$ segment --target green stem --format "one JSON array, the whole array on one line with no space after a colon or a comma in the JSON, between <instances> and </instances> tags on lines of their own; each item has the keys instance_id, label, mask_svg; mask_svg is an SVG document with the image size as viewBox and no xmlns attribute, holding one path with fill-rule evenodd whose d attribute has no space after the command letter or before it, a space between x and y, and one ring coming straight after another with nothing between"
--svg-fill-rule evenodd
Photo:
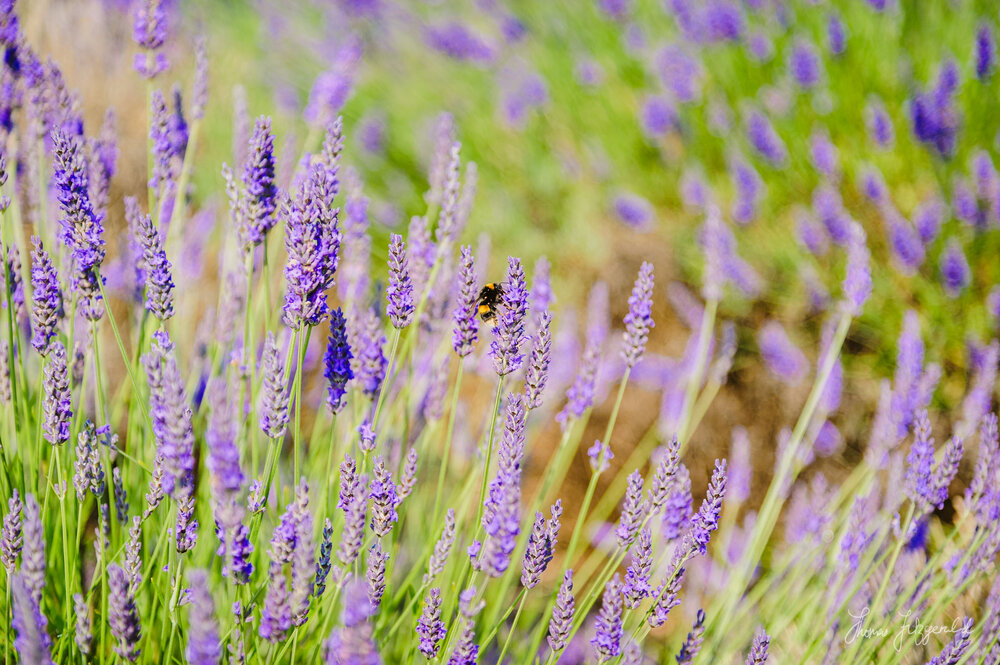
<instances>
[{"instance_id":1,"label":"green stem","mask_svg":"<svg viewBox=\"0 0 1000 665\"><path fill-rule=\"evenodd\" d=\"M301 416L302 380L302 370L305 356L312 330L312 326L306 326L304 340L301 341L296 368L295 391L295 407L293 453L293 467L294 471L293 484L297 484L300 479L301 447Z\"/></svg>"},{"instance_id":2,"label":"green stem","mask_svg":"<svg viewBox=\"0 0 1000 665\"><path fill-rule=\"evenodd\" d=\"M500 406L504 377L500 376L498 380L487 443L487 447L483 467L483 473L477 511L476 519L473 524L473 528L477 529L481 521L486 492L489 476L496 422Z\"/></svg>"},{"instance_id":3,"label":"green stem","mask_svg":"<svg viewBox=\"0 0 1000 665\"><path fill-rule=\"evenodd\" d=\"M394 330L385 378L382 382L380 388L373 415L371 425L373 429L376 427L384 400L388 390L390 379L393 375L392 371L394 367L397 351L401 333L401 329L395 327Z\"/></svg>"},{"instance_id":4,"label":"green stem","mask_svg":"<svg viewBox=\"0 0 1000 665\"><path fill-rule=\"evenodd\" d=\"M451 449L453 432L464 369L464 364L460 359L453 393L446 434L443 454L439 464L439 471L434 503L431 515L437 517L440 508L444 483L447 473Z\"/></svg>"}]
</instances>

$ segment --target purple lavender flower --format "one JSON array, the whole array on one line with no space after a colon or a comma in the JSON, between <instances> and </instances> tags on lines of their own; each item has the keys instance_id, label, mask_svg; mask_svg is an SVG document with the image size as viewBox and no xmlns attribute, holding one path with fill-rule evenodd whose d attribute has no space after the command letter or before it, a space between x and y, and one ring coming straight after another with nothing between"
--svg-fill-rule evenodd
<instances>
[{"instance_id":1,"label":"purple lavender flower","mask_svg":"<svg viewBox=\"0 0 1000 665\"><path fill-rule=\"evenodd\" d=\"M33 601L41 606L45 583L46 559L44 535L44 527L41 517L41 508L33 495L28 494L25 501L24 510L21 574Z\"/></svg>"},{"instance_id":2,"label":"purple lavender flower","mask_svg":"<svg viewBox=\"0 0 1000 665\"><path fill-rule=\"evenodd\" d=\"M884 148L891 146L894 140L894 130L892 122L881 100L876 97L869 100L864 110L865 121L869 137L877 146Z\"/></svg>"},{"instance_id":3,"label":"purple lavender flower","mask_svg":"<svg viewBox=\"0 0 1000 665\"><path fill-rule=\"evenodd\" d=\"M628 476L628 485L621 512L619 524L616 530L616 535L619 547L626 550L634 540L645 517L642 502L643 477L640 471L637 469Z\"/></svg>"},{"instance_id":4,"label":"purple lavender flower","mask_svg":"<svg viewBox=\"0 0 1000 665\"><path fill-rule=\"evenodd\" d=\"M98 448L100 444L98 440L99 434L104 428L97 429L91 421L87 420L78 436L77 444L75 449L76 457L75 463L74 485L78 499L82 502L88 489L96 496L103 495L105 488L105 475Z\"/></svg>"},{"instance_id":5,"label":"purple lavender flower","mask_svg":"<svg viewBox=\"0 0 1000 665\"><path fill-rule=\"evenodd\" d=\"M420 639L418 649L429 660L436 658L440 647L440 643L446 635L446 625L441 619L441 605L442 601L440 588L435 587L430 590L425 598L421 615L416 626L416 631Z\"/></svg>"},{"instance_id":6,"label":"purple lavender flower","mask_svg":"<svg viewBox=\"0 0 1000 665\"><path fill-rule=\"evenodd\" d=\"M283 566L272 559L269 569L269 579L258 632L261 638L274 643L281 641L286 635L292 624L292 611L289 598L289 592ZM272 550L275 544L272 539Z\"/></svg>"},{"instance_id":7,"label":"purple lavender flower","mask_svg":"<svg viewBox=\"0 0 1000 665\"><path fill-rule=\"evenodd\" d=\"M331 571L332 565L331 555L332 553L332 540L333 528L331 520L327 518L324 522L320 547L320 553L316 565L316 570L313 585L313 594L315 598L320 599L325 592L327 579Z\"/></svg>"},{"instance_id":8,"label":"purple lavender flower","mask_svg":"<svg viewBox=\"0 0 1000 665\"><path fill-rule=\"evenodd\" d=\"M435 544L434 550L428 562L428 569L423 578L424 584L429 585L444 569L454 542L456 525L455 517L455 513L453 509L449 509L445 517L445 524L440 537Z\"/></svg>"},{"instance_id":9,"label":"purple lavender flower","mask_svg":"<svg viewBox=\"0 0 1000 665\"><path fill-rule=\"evenodd\" d=\"M677 44L671 44L664 47L657 53L655 63L661 80L665 88L671 91L677 100L681 103L687 103L697 100L701 95L701 89L703 73L701 63L682 46Z\"/></svg>"},{"instance_id":10,"label":"purple lavender flower","mask_svg":"<svg viewBox=\"0 0 1000 665\"><path fill-rule=\"evenodd\" d=\"M843 287L847 311L853 316L857 316L861 311L865 302L871 294L872 286L870 267L870 254L867 246L865 233L861 225L853 221L850 226L850 235L847 250L847 267Z\"/></svg>"},{"instance_id":11,"label":"purple lavender flower","mask_svg":"<svg viewBox=\"0 0 1000 665\"><path fill-rule=\"evenodd\" d=\"M164 0L143 0L136 4L133 27L133 38L136 43L145 53L136 54L134 61L134 68L143 78L152 79L167 69L168 63L166 56L161 50L165 43L167 36L167 20L166 9Z\"/></svg>"},{"instance_id":12,"label":"purple lavender flower","mask_svg":"<svg viewBox=\"0 0 1000 665\"><path fill-rule=\"evenodd\" d=\"M830 53L834 56L840 56L846 51L847 31L843 21L837 13L830 13L827 18L827 42Z\"/></svg>"},{"instance_id":13,"label":"purple lavender flower","mask_svg":"<svg viewBox=\"0 0 1000 665\"><path fill-rule=\"evenodd\" d=\"M51 640L46 629L47 621L42 613L39 601L34 598L27 587L23 574L13 574L10 579L12 600L12 625L15 631L14 648L18 655L19 662L43 665L52 665L51 650Z\"/></svg>"},{"instance_id":14,"label":"purple lavender flower","mask_svg":"<svg viewBox=\"0 0 1000 665\"><path fill-rule=\"evenodd\" d=\"M83 654L86 656L91 653L91 644L93 635L89 607L81 594L77 593L73 597L74 602L75 628L74 642ZM24 652L19 649L20 654Z\"/></svg>"},{"instance_id":15,"label":"purple lavender flower","mask_svg":"<svg viewBox=\"0 0 1000 665\"><path fill-rule=\"evenodd\" d=\"M260 414L260 427L267 437L274 439L283 437L287 429L288 421L288 410L289 394L279 356L279 350L273 334L268 333L265 344L261 370L263 381Z\"/></svg>"},{"instance_id":16,"label":"purple lavender flower","mask_svg":"<svg viewBox=\"0 0 1000 665\"><path fill-rule=\"evenodd\" d=\"M376 442L376 434L371 422L366 418L358 428L359 440L359 447L364 453L368 453L374 450Z\"/></svg>"},{"instance_id":17,"label":"purple lavender flower","mask_svg":"<svg viewBox=\"0 0 1000 665\"><path fill-rule=\"evenodd\" d=\"M278 192L275 182L274 138L271 132L271 119L262 115L256 121L247 159L243 169L242 182L245 189L245 198L243 202L242 220L246 227L241 230L241 237L245 246L255 246L260 244L269 230L274 226Z\"/></svg>"},{"instance_id":18,"label":"purple lavender flower","mask_svg":"<svg viewBox=\"0 0 1000 665\"><path fill-rule=\"evenodd\" d=\"M157 445L157 453L163 462L163 488L167 495L174 496L176 487L191 478L194 469L192 413L174 353L174 346L165 330L153 333L151 352L143 355L142 362L147 374L150 390L150 414Z\"/></svg>"},{"instance_id":19,"label":"purple lavender flower","mask_svg":"<svg viewBox=\"0 0 1000 665\"><path fill-rule=\"evenodd\" d=\"M602 606L596 621L595 636L590 642L595 647L599 664L609 660L621 654L621 642L623 635L622 615L623 605L622 585L618 573L606 584L602 598Z\"/></svg>"},{"instance_id":20,"label":"purple lavender flower","mask_svg":"<svg viewBox=\"0 0 1000 665\"><path fill-rule=\"evenodd\" d=\"M640 268L639 273L629 300L629 311L624 319L625 329L622 356L627 368L633 368L644 353L650 329L654 326L652 314L653 268L652 263L644 262Z\"/></svg>"},{"instance_id":21,"label":"purple lavender flower","mask_svg":"<svg viewBox=\"0 0 1000 665\"><path fill-rule=\"evenodd\" d=\"M804 89L814 88L818 83L821 75L821 61L818 53L814 45L805 39L797 39L790 53L788 67L796 83Z\"/></svg>"},{"instance_id":22,"label":"purple lavender flower","mask_svg":"<svg viewBox=\"0 0 1000 665\"><path fill-rule=\"evenodd\" d=\"M214 665L220 662L222 651L219 636L219 626L214 617L214 607L211 590L206 572L202 570L192 570L188 576L190 587L190 601L189 626L185 656L189 665Z\"/></svg>"},{"instance_id":23,"label":"purple lavender flower","mask_svg":"<svg viewBox=\"0 0 1000 665\"><path fill-rule=\"evenodd\" d=\"M397 490L390 473L386 468L382 456L375 457L374 477L369 488L369 495L372 501L372 515L370 523L370 527L376 536L380 538L388 534L398 519L396 508L400 501Z\"/></svg>"},{"instance_id":24,"label":"purple lavender flower","mask_svg":"<svg viewBox=\"0 0 1000 665\"><path fill-rule=\"evenodd\" d=\"M195 516L195 494L193 490L193 479L189 476L184 479L179 491L175 496L177 503L177 515L174 529L177 554L182 554L193 549L197 542L197 532L199 523Z\"/></svg>"},{"instance_id":25,"label":"purple lavender flower","mask_svg":"<svg viewBox=\"0 0 1000 665\"><path fill-rule=\"evenodd\" d=\"M809 363L804 354L791 342L783 326L778 321L770 320L762 325L757 336L757 340L761 355L769 371L784 382L790 385L796 385L803 380L809 369Z\"/></svg>"},{"instance_id":26,"label":"purple lavender flower","mask_svg":"<svg viewBox=\"0 0 1000 665\"><path fill-rule=\"evenodd\" d=\"M929 661L928 665L957 665L971 644L971 632L974 621L970 616L963 621L962 627L955 634L951 641L945 646L940 655Z\"/></svg>"},{"instance_id":27,"label":"purple lavender flower","mask_svg":"<svg viewBox=\"0 0 1000 665\"><path fill-rule=\"evenodd\" d=\"M360 483L345 510L344 526L338 551L338 558L344 566L350 566L356 559L360 551L365 533L365 519L368 501L367 479Z\"/></svg>"},{"instance_id":28,"label":"purple lavender flower","mask_svg":"<svg viewBox=\"0 0 1000 665\"><path fill-rule=\"evenodd\" d=\"M722 501L726 491L727 481L727 470L726 459L716 461L715 466L706 497L701 506L698 513L692 518L691 535L692 545L703 557L707 551L707 547L711 532L717 530Z\"/></svg>"},{"instance_id":29,"label":"purple lavender flower","mask_svg":"<svg viewBox=\"0 0 1000 665\"><path fill-rule=\"evenodd\" d=\"M613 208L616 218L627 226L641 231L649 230L654 214L652 206L646 199L636 194L626 192L621 194L614 199Z\"/></svg>"},{"instance_id":30,"label":"purple lavender flower","mask_svg":"<svg viewBox=\"0 0 1000 665\"><path fill-rule=\"evenodd\" d=\"M913 222L921 240L925 244L931 243L938 235L945 213L944 203L938 198L932 197L921 202L913 212Z\"/></svg>"},{"instance_id":31,"label":"purple lavender flower","mask_svg":"<svg viewBox=\"0 0 1000 665\"><path fill-rule=\"evenodd\" d=\"M484 605L482 601L474 603L476 596L476 586L470 586L459 595L459 611L463 619L463 630L448 665L476 665L480 646L475 643L475 616L480 612Z\"/></svg>"},{"instance_id":32,"label":"purple lavender flower","mask_svg":"<svg viewBox=\"0 0 1000 665\"><path fill-rule=\"evenodd\" d=\"M813 254L817 256L824 256L827 252L829 248L829 242L825 231L821 224L805 209L801 209L796 216L796 232L797 238L800 244Z\"/></svg>"},{"instance_id":33,"label":"purple lavender flower","mask_svg":"<svg viewBox=\"0 0 1000 665\"><path fill-rule=\"evenodd\" d=\"M705 612L701 609L699 609L693 626L675 659L678 665L685 665L693 661L700 649L703 642L704 630Z\"/></svg>"},{"instance_id":34,"label":"purple lavender flower","mask_svg":"<svg viewBox=\"0 0 1000 665\"><path fill-rule=\"evenodd\" d=\"M575 602L573 594L573 569L567 569L564 574L551 616L548 630L547 641L553 653L558 653L566 647L575 611Z\"/></svg>"},{"instance_id":35,"label":"purple lavender flower","mask_svg":"<svg viewBox=\"0 0 1000 665\"><path fill-rule=\"evenodd\" d=\"M524 452L526 414L522 395L512 394L507 399L504 432L498 451L498 466L496 474L490 484L488 494L484 502L482 517L482 525L486 535L485 543L474 542L469 551L474 566L492 577L500 577L508 568L520 529L518 512L521 493L521 462Z\"/></svg>"},{"instance_id":36,"label":"purple lavender flower","mask_svg":"<svg viewBox=\"0 0 1000 665\"><path fill-rule=\"evenodd\" d=\"M907 466L905 478L905 489L908 497L925 511L929 510L932 504L936 503L936 494L932 479L934 459L934 440L931 434L929 419L926 410L921 410L916 415L914 429L914 440L907 458Z\"/></svg>"},{"instance_id":37,"label":"purple lavender flower","mask_svg":"<svg viewBox=\"0 0 1000 665\"><path fill-rule=\"evenodd\" d=\"M548 373L551 357L551 336L550 332L551 316L547 310L542 310L538 331L533 344L528 367L525 377L525 405L527 409L539 408L542 404L542 397L548 378Z\"/></svg>"},{"instance_id":38,"label":"purple lavender flower","mask_svg":"<svg viewBox=\"0 0 1000 665\"><path fill-rule=\"evenodd\" d=\"M370 308L363 316L359 347L358 366L355 370L355 377L362 389L363 394L371 400L377 399L387 368L387 360L383 351L386 341L378 316L374 308Z\"/></svg>"},{"instance_id":39,"label":"purple lavender flower","mask_svg":"<svg viewBox=\"0 0 1000 665\"><path fill-rule=\"evenodd\" d=\"M745 665L763 665L767 662L770 639L765 630L759 629L755 635L752 646L746 658Z\"/></svg>"},{"instance_id":40,"label":"purple lavender flower","mask_svg":"<svg viewBox=\"0 0 1000 665\"><path fill-rule=\"evenodd\" d=\"M112 635L118 640L114 650L121 658L135 662L140 654L141 626L135 601L134 592L130 587L125 572L119 565L112 563L107 568L109 591L109 622Z\"/></svg>"},{"instance_id":41,"label":"purple lavender flower","mask_svg":"<svg viewBox=\"0 0 1000 665\"><path fill-rule=\"evenodd\" d=\"M520 368L524 357L519 351L524 338L528 294L525 284L524 270L519 259L509 256L507 276L504 284L501 302L501 310L497 324L493 329L494 337L491 343L490 354L493 359L496 372L501 376L509 374Z\"/></svg>"},{"instance_id":42,"label":"purple lavender flower","mask_svg":"<svg viewBox=\"0 0 1000 665\"><path fill-rule=\"evenodd\" d=\"M644 101L640 114L640 123L644 134L651 139L664 136L673 128L677 126L679 121L676 109L671 101L660 95L647 97Z\"/></svg>"},{"instance_id":43,"label":"purple lavender flower","mask_svg":"<svg viewBox=\"0 0 1000 665\"><path fill-rule=\"evenodd\" d=\"M654 599L653 610L647 620L651 627L659 627L666 621L671 610L681 603L678 596L685 572L684 568L677 568L675 572L653 592Z\"/></svg>"},{"instance_id":44,"label":"purple lavender flower","mask_svg":"<svg viewBox=\"0 0 1000 665\"><path fill-rule=\"evenodd\" d=\"M458 299L458 304L454 312L454 331L452 345L456 353L463 358L471 353L478 338L477 305L477 295L476 286L478 278L475 270L473 257L469 246L461 246L461 265L459 275L460 295Z\"/></svg>"},{"instance_id":45,"label":"purple lavender flower","mask_svg":"<svg viewBox=\"0 0 1000 665\"><path fill-rule=\"evenodd\" d=\"M146 296L145 307L157 319L165 321L174 315L172 291L175 286L171 276L171 264L166 256L161 235L150 216L140 214L136 220L136 240L142 251L142 260L145 279Z\"/></svg>"},{"instance_id":46,"label":"purple lavender flower","mask_svg":"<svg viewBox=\"0 0 1000 665\"><path fill-rule=\"evenodd\" d=\"M733 219L739 224L744 225L750 223L756 216L764 184L756 170L747 162L742 159L734 159L730 165L731 177L733 181L736 197L733 202L731 211Z\"/></svg>"},{"instance_id":47,"label":"purple lavender flower","mask_svg":"<svg viewBox=\"0 0 1000 665\"><path fill-rule=\"evenodd\" d=\"M103 279L98 271L105 256L103 218L94 211L89 192L88 170L85 146L79 136L56 131L52 135L55 157L54 161L55 171L53 180L62 215L59 237L72 253L71 287L79 296L83 314L88 320L95 321L101 317L103 306L100 290Z\"/></svg>"},{"instance_id":48,"label":"purple lavender flower","mask_svg":"<svg viewBox=\"0 0 1000 665\"><path fill-rule=\"evenodd\" d=\"M62 314L63 304L58 276L49 256L38 237L33 235L32 240L34 247L32 254L31 282L32 286L32 333L31 344L44 358L51 350L52 339L56 336L56 327Z\"/></svg>"},{"instance_id":49,"label":"purple lavender flower","mask_svg":"<svg viewBox=\"0 0 1000 665\"><path fill-rule=\"evenodd\" d=\"M208 99L209 75L209 67L205 35L199 35L196 39L194 48L195 60L195 71L192 92L191 116L193 120L197 121L203 118Z\"/></svg>"},{"instance_id":50,"label":"purple lavender flower","mask_svg":"<svg viewBox=\"0 0 1000 665\"><path fill-rule=\"evenodd\" d=\"M454 21L441 24L426 26L424 33L424 39L428 46L456 60L471 62L477 64L488 64L493 61L495 57L494 48L490 45L479 35L463 24Z\"/></svg>"},{"instance_id":51,"label":"purple lavender flower","mask_svg":"<svg viewBox=\"0 0 1000 665\"><path fill-rule=\"evenodd\" d=\"M328 382L328 394L326 403L332 414L337 414L345 407L346 399L347 383L354 378L350 363L353 357L347 338L346 321L341 309L331 310L330 325L330 335L324 357L324 376Z\"/></svg>"},{"instance_id":52,"label":"purple lavender flower","mask_svg":"<svg viewBox=\"0 0 1000 665\"><path fill-rule=\"evenodd\" d=\"M839 174L839 151L831 140L827 130L814 130L810 138L810 158L813 165L821 174L828 178L833 179L837 178Z\"/></svg>"},{"instance_id":53,"label":"purple lavender flower","mask_svg":"<svg viewBox=\"0 0 1000 665\"><path fill-rule=\"evenodd\" d=\"M346 42L334 55L331 67L317 77L310 92L309 98L302 116L308 124L314 126L321 126L337 115L352 94L357 66L363 54L363 44L359 38L349 37Z\"/></svg>"},{"instance_id":54,"label":"purple lavender flower","mask_svg":"<svg viewBox=\"0 0 1000 665\"><path fill-rule=\"evenodd\" d=\"M941 66L936 87L932 90L916 94L910 102L910 113L913 132L918 141L926 144L945 160L952 157L956 148L959 119L954 102L954 96L958 86L958 66L952 61L947 61Z\"/></svg>"},{"instance_id":55,"label":"purple lavender flower","mask_svg":"<svg viewBox=\"0 0 1000 665\"><path fill-rule=\"evenodd\" d=\"M534 588L538 583L541 575L545 570L555 554L556 541L560 525L559 518L562 512L561 502L557 501L552 507L550 519L547 524L542 513L536 512L534 524L529 539L524 558L521 576L521 582L525 589Z\"/></svg>"},{"instance_id":56,"label":"purple lavender flower","mask_svg":"<svg viewBox=\"0 0 1000 665\"><path fill-rule=\"evenodd\" d=\"M614 458L614 455L607 444L602 444L599 440L595 440L594 444L588 449L587 454L592 472L600 474L607 470L610 466L610 460Z\"/></svg>"},{"instance_id":57,"label":"purple lavender flower","mask_svg":"<svg viewBox=\"0 0 1000 665\"><path fill-rule=\"evenodd\" d=\"M368 562L366 576L368 583L368 588L369 600L374 611L376 611L380 603L385 590L386 584L385 580L386 564L390 555L382 549L381 541L377 541L368 554Z\"/></svg>"},{"instance_id":58,"label":"purple lavender flower","mask_svg":"<svg viewBox=\"0 0 1000 665\"><path fill-rule=\"evenodd\" d=\"M888 204L883 211L888 229L889 239L893 258L895 263L903 274L914 274L924 260L925 253L923 244L917 232L910 223Z\"/></svg>"},{"instance_id":59,"label":"purple lavender flower","mask_svg":"<svg viewBox=\"0 0 1000 665\"><path fill-rule=\"evenodd\" d=\"M784 168L788 160L788 151L784 142L774 129L768 118L757 109L752 109L746 118L745 125L748 138L751 144L760 156L769 162L772 167L779 169Z\"/></svg>"},{"instance_id":60,"label":"purple lavender flower","mask_svg":"<svg viewBox=\"0 0 1000 665\"><path fill-rule=\"evenodd\" d=\"M326 299L326 290L332 286L337 267L341 236L339 228L339 209L332 206L338 185L336 173L323 163L317 162L310 165L308 173L295 197L286 197L282 209L285 225L285 245L288 257L284 271L287 287L283 309L283 321L295 331L305 326L316 326L323 320L329 311Z\"/></svg>"},{"instance_id":61,"label":"purple lavender flower","mask_svg":"<svg viewBox=\"0 0 1000 665\"><path fill-rule=\"evenodd\" d=\"M950 298L956 298L969 284L971 280L971 271L961 246L957 240L952 238L948 243L940 258L940 272L943 286L946 293Z\"/></svg>"},{"instance_id":62,"label":"purple lavender flower","mask_svg":"<svg viewBox=\"0 0 1000 665\"><path fill-rule=\"evenodd\" d=\"M977 78L981 81L985 81L991 76L996 65L996 45L991 31L988 25L984 23L980 25L977 31L974 49L975 70Z\"/></svg>"},{"instance_id":63,"label":"purple lavender flower","mask_svg":"<svg viewBox=\"0 0 1000 665\"><path fill-rule=\"evenodd\" d=\"M71 420L73 415L69 382L70 378L65 349L61 342L56 341L50 345L50 356L43 369L43 378L44 399L43 403L44 419L43 430L45 438L52 445L59 445L69 440Z\"/></svg>"},{"instance_id":64,"label":"purple lavender flower","mask_svg":"<svg viewBox=\"0 0 1000 665\"><path fill-rule=\"evenodd\" d=\"M387 313L393 326L398 329L404 328L410 324L414 316L413 287L407 264L406 245L401 235L391 233L389 251L389 284L386 290L387 302Z\"/></svg>"},{"instance_id":65,"label":"purple lavender flower","mask_svg":"<svg viewBox=\"0 0 1000 665\"><path fill-rule=\"evenodd\" d=\"M624 584L624 601L626 608L635 609L652 591L650 584L650 577L652 569L652 532L650 528L646 527L639 532L638 539L635 547L632 551L632 560L626 572Z\"/></svg>"},{"instance_id":66,"label":"purple lavender flower","mask_svg":"<svg viewBox=\"0 0 1000 665\"><path fill-rule=\"evenodd\" d=\"M9 575L14 572L17 558L23 548L22 523L22 504L17 488L12 490L12 495L8 502L8 510L3 519L2 533L0 531L0 562Z\"/></svg>"},{"instance_id":67,"label":"purple lavender flower","mask_svg":"<svg viewBox=\"0 0 1000 665\"><path fill-rule=\"evenodd\" d=\"M945 445L942 459L936 464L931 482L930 495L934 497L931 501L937 509L942 509L949 496L949 487L952 481L957 474L960 463L964 453L964 443L962 438L952 437Z\"/></svg>"}]
</instances>

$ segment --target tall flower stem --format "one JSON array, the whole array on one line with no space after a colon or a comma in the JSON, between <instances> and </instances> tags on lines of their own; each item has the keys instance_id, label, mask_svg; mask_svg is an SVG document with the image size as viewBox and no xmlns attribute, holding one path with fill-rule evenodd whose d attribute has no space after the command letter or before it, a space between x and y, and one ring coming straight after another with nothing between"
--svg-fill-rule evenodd
<instances>
[{"instance_id":1,"label":"tall flower stem","mask_svg":"<svg viewBox=\"0 0 1000 665\"><path fill-rule=\"evenodd\" d=\"M483 473L478 503L476 518L472 528L478 530L480 526L488 481L493 447L494 436L496 423L499 410L504 382L504 377L500 376L498 379L490 427L486 443L487 443L485 457L483 463Z\"/></svg>"},{"instance_id":2,"label":"tall flower stem","mask_svg":"<svg viewBox=\"0 0 1000 665\"><path fill-rule=\"evenodd\" d=\"M718 305L718 300L711 299L706 302L700 327L696 353L695 363L686 387L682 413L680 421L678 436L681 454L684 451L693 430L691 426L691 417L695 404L695 399L703 378L707 363L710 344Z\"/></svg>"},{"instance_id":3,"label":"tall flower stem","mask_svg":"<svg viewBox=\"0 0 1000 665\"><path fill-rule=\"evenodd\" d=\"M302 379L302 370L305 356L312 330L312 326L307 326L305 332L304 339L301 340L296 368L295 391L295 407L293 453L293 466L294 472L293 485L298 483L300 478L301 444L301 421Z\"/></svg>"},{"instance_id":4,"label":"tall flower stem","mask_svg":"<svg viewBox=\"0 0 1000 665\"><path fill-rule=\"evenodd\" d=\"M452 399L442 457L440 461L437 485L435 493L435 498L431 515L434 519L438 516L441 503L443 489L449 462L454 427L464 369L464 364L460 358Z\"/></svg>"},{"instance_id":5,"label":"tall flower stem","mask_svg":"<svg viewBox=\"0 0 1000 665\"><path fill-rule=\"evenodd\" d=\"M385 378L380 387L372 418L372 428L376 427L385 397L388 391L388 387L394 366L401 333L401 329L395 327L394 330L387 367Z\"/></svg>"},{"instance_id":6,"label":"tall flower stem","mask_svg":"<svg viewBox=\"0 0 1000 665\"><path fill-rule=\"evenodd\" d=\"M799 456L801 444L823 393L849 329L852 317L846 311L841 313L834 335L820 364L816 379L780 461L757 518L749 544L744 550L721 599L722 607L716 612L708 612L710 618L706 633L712 635L723 635L759 561L763 551L775 527L783 501L784 490L794 479L796 462Z\"/></svg>"}]
</instances>

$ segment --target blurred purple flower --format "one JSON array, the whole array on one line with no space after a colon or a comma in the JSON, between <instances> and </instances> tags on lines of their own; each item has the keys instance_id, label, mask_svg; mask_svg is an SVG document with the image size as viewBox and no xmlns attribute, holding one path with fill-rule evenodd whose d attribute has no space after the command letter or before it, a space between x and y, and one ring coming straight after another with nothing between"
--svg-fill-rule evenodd
<instances>
[{"instance_id":1,"label":"blurred purple flower","mask_svg":"<svg viewBox=\"0 0 1000 665\"><path fill-rule=\"evenodd\" d=\"M434 25L430 25L424 28L424 39L431 48L457 60L472 62L479 64L489 64L494 60L495 56L494 48L470 28L462 23L453 21Z\"/></svg>"},{"instance_id":2,"label":"blurred purple flower","mask_svg":"<svg viewBox=\"0 0 1000 665\"><path fill-rule=\"evenodd\" d=\"M830 53L834 56L840 56L846 51L847 33L846 27L841 17L836 13L830 13L827 18L827 43Z\"/></svg>"},{"instance_id":3,"label":"blurred purple flower","mask_svg":"<svg viewBox=\"0 0 1000 665\"><path fill-rule=\"evenodd\" d=\"M308 124L315 126L322 126L339 113L352 93L356 72L363 53L362 41L351 34L334 57L331 68L320 74L316 79L311 90L308 102L303 112L303 117Z\"/></svg>"},{"instance_id":4,"label":"blurred purple flower","mask_svg":"<svg viewBox=\"0 0 1000 665\"><path fill-rule=\"evenodd\" d=\"M783 326L775 320L768 320L761 327L757 335L757 340L761 355L768 369L777 377L789 385L796 385L802 381L809 369L809 363L802 352L791 342Z\"/></svg>"},{"instance_id":5,"label":"blurred purple flower","mask_svg":"<svg viewBox=\"0 0 1000 665\"><path fill-rule=\"evenodd\" d=\"M995 40L988 24L982 23L977 30L974 51L975 69L977 78L982 81L987 80L993 72L996 66L997 57Z\"/></svg>"},{"instance_id":6,"label":"blurred purple flower","mask_svg":"<svg viewBox=\"0 0 1000 665\"><path fill-rule=\"evenodd\" d=\"M614 199L613 208L618 220L628 226L640 231L650 231L654 215L653 207L645 198L630 192L624 192Z\"/></svg>"},{"instance_id":7,"label":"blurred purple flower","mask_svg":"<svg viewBox=\"0 0 1000 665\"><path fill-rule=\"evenodd\" d=\"M867 102L864 111L865 122L870 140L882 148L890 147L894 141L894 130L892 121L881 99L874 97Z\"/></svg>"},{"instance_id":8,"label":"blurred purple flower","mask_svg":"<svg viewBox=\"0 0 1000 665\"><path fill-rule=\"evenodd\" d=\"M780 169L786 166L788 158L788 151L784 142L774 129L767 117L760 110L752 109L748 114L745 121L745 127L749 141L758 154L770 163L772 167Z\"/></svg>"},{"instance_id":9,"label":"blurred purple flower","mask_svg":"<svg viewBox=\"0 0 1000 665\"><path fill-rule=\"evenodd\" d=\"M703 76L701 63L682 46L677 44L670 44L660 49L656 56L656 67L663 85L667 90L671 91L679 103L695 102L701 95L701 84Z\"/></svg>"},{"instance_id":10,"label":"blurred purple flower","mask_svg":"<svg viewBox=\"0 0 1000 665\"><path fill-rule=\"evenodd\" d=\"M810 138L810 158L813 165L821 174L830 179L836 179L839 175L839 152L837 148L832 142L825 128L814 130Z\"/></svg>"},{"instance_id":11,"label":"blurred purple flower","mask_svg":"<svg viewBox=\"0 0 1000 665\"><path fill-rule=\"evenodd\" d=\"M971 280L971 271L962 248L957 239L952 238L946 246L939 260L941 278L946 294L951 298L955 298L967 287Z\"/></svg>"},{"instance_id":12,"label":"blurred purple flower","mask_svg":"<svg viewBox=\"0 0 1000 665\"><path fill-rule=\"evenodd\" d=\"M645 98L641 111L640 123L645 136L652 138L661 137L665 135L679 123L676 109L668 99L659 95L655 95Z\"/></svg>"},{"instance_id":13,"label":"blurred purple flower","mask_svg":"<svg viewBox=\"0 0 1000 665\"><path fill-rule=\"evenodd\" d=\"M788 67L793 78L800 87L807 89L815 87L819 82L822 72L822 66L819 54L813 44L804 38L796 39L789 56Z\"/></svg>"}]
</instances>

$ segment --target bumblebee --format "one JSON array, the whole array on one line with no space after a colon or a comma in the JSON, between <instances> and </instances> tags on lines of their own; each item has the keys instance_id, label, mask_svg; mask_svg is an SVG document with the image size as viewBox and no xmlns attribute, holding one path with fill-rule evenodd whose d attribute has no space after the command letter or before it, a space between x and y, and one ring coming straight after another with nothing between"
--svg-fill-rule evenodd
<instances>
[{"instance_id":1,"label":"bumblebee","mask_svg":"<svg viewBox=\"0 0 1000 665\"><path fill-rule=\"evenodd\" d=\"M480 291L477 298L478 310L479 315L482 321L492 326L496 325L497 309L501 302L504 294L502 283L487 283Z\"/></svg>"}]
</instances>

